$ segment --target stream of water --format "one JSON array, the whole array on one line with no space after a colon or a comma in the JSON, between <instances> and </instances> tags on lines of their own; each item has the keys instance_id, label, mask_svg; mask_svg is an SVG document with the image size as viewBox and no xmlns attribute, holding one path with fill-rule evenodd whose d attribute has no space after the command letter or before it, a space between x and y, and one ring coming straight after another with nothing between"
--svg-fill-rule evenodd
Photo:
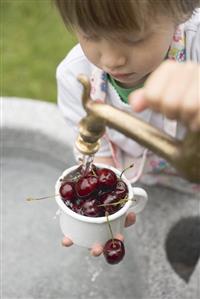
<instances>
[{"instance_id":1,"label":"stream of water","mask_svg":"<svg viewBox=\"0 0 200 299\"><path fill-rule=\"evenodd\" d=\"M91 168L94 158L94 155L83 155L82 164L83 173L85 174L92 169Z\"/></svg>"}]
</instances>

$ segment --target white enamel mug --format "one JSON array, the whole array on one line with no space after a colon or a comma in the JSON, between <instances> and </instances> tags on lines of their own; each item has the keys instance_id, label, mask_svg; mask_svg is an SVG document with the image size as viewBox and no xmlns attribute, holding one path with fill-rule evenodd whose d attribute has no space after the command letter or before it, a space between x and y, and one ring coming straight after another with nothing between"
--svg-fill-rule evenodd
<instances>
[{"instance_id":1,"label":"white enamel mug","mask_svg":"<svg viewBox=\"0 0 200 299\"><path fill-rule=\"evenodd\" d=\"M60 196L56 196L56 201L59 207L60 213L59 212L61 230L65 236L69 237L73 242L74 244L88 248L91 248L95 243L99 243L104 245L111 237L106 217L90 217L81 215L76 213L66 206ZM127 180L123 174L122 177L123 181L127 184L128 188L128 200L124 206L120 210L113 214L109 216L109 219L114 237L118 233L123 234L124 226L125 219L127 212L132 211L136 213L140 213L144 208L147 202L148 198L146 191L142 188L132 187L128 180ZM62 179L71 172L75 170L78 166L76 165L71 167L64 171L57 181L55 187L55 194L59 194L59 190L62 182L59 180ZM96 163L94 164L100 168L108 168L115 172L118 177L120 176L121 172L115 168L104 164Z\"/></svg>"}]
</instances>

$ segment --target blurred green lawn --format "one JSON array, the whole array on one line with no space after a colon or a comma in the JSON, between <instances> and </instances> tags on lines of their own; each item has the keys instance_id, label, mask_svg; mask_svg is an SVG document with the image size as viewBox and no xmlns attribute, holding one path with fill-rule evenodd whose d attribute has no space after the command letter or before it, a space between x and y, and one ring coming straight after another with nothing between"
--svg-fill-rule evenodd
<instances>
[{"instance_id":1,"label":"blurred green lawn","mask_svg":"<svg viewBox=\"0 0 200 299\"><path fill-rule=\"evenodd\" d=\"M6 96L11 96L24 97L54 102L56 101L56 90L55 71L58 64L66 55L76 42L75 37L69 34L66 29L55 6L51 0L1 0L1 89L1 95Z\"/></svg>"}]
</instances>

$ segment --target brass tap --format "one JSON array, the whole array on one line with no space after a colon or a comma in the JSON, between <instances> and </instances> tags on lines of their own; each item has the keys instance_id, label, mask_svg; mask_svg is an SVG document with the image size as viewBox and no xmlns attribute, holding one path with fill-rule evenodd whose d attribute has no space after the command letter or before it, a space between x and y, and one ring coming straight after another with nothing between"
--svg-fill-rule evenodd
<instances>
[{"instance_id":1,"label":"brass tap","mask_svg":"<svg viewBox=\"0 0 200 299\"><path fill-rule=\"evenodd\" d=\"M84 87L83 91L82 100L83 106L87 113L86 117L81 120L80 125L80 129L78 138L76 142L76 146L80 152L86 155L91 155L98 151L100 144L100 139L104 134L106 126L113 128L147 148L167 160L170 164L176 168L180 175L192 182L200 183L200 131L196 132L188 131L184 139L180 141L172 137L139 119L127 113L104 103L99 103L91 100L90 95L90 91L91 87L88 78L84 75L80 75L78 79Z\"/></svg>"}]
</instances>

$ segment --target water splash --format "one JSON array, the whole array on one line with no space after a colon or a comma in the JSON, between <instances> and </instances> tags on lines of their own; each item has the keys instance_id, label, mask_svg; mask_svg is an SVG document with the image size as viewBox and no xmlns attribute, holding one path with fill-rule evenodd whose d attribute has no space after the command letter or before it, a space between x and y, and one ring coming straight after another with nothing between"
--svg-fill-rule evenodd
<instances>
[{"instance_id":1,"label":"water splash","mask_svg":"<svg viewBox=\"0 0 200 299\"><path fill-rule=\"evenodd\" d=\"M88 265L88 272L90 276L90 280L93 284L94 283L103 270L101 266L101 262L100 260L97 266L96 262L94 265L93 259L90 257L86 256L85 258L86 262Z\"/></svg>"},{"instance_id":2,"label":"water splash","mask_svg":"<svg viewBox=\"0 0 200 299\"><path fill-rule=\"evenodd\" d=\"M55 214L52 218L54 220L56 220L59 215L61 214L61 210L59 209L58 209Z\"/></svg>"},{"instance_id":3,"label":"water splash","mask_svg":"<svg viewBox=\"0 0 200 299\"><path fill-rule=\"evenodd\" d=\"M93 273L91 278L91 282L95 282L96 278L98 277L101 272L102 271L97 271Z\"/></svg>"}]
</instances>

